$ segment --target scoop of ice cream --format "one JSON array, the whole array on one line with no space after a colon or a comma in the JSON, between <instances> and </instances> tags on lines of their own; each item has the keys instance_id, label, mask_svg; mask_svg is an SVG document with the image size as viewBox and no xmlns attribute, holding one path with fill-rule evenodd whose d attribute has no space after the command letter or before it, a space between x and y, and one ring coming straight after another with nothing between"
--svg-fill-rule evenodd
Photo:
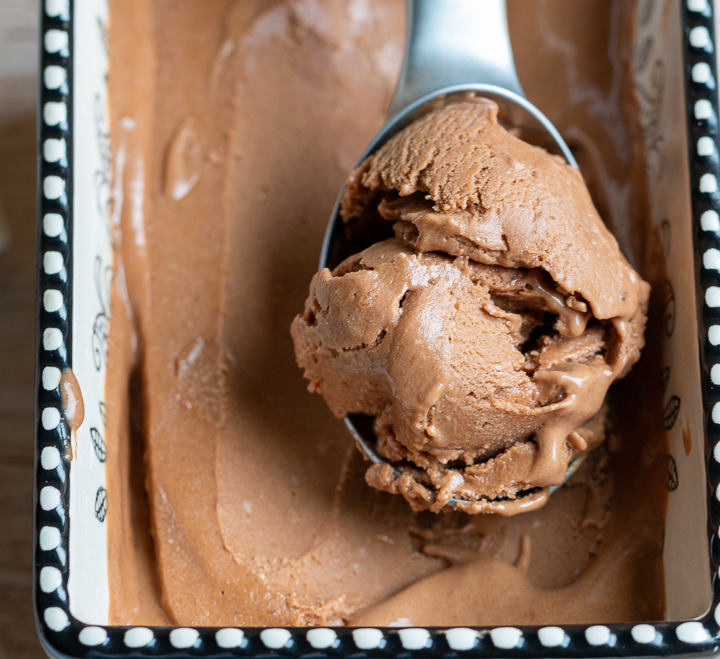
<instances>
[{"instance_id":1,"label":"scoop of ice cream","mask_svg":"<svg viewBox=\"0 0 720 659\"><path fill-rule=\"evenodd\" d=\"M497 106L481 99L435 110L409 126L361 164L350 177L343 202L343 217L352 223L378 215L395 223L396 238L380 242L313 278L305 310L291 325L298 360L310 382L309 389L321 393L336 416L362 412L373 417L378 451L391 464L371 465L366 480L377 488L404 495L416 509L439 510L452 499L467 512L493 510L510 514L544 503L548 487L563 482L569 462L604 439L604 397L612 381L623 375L640 356L649 288L631 268L596 212L580 174L560 159L511 135L497 121Z\"/></svg>"}]
</instances>

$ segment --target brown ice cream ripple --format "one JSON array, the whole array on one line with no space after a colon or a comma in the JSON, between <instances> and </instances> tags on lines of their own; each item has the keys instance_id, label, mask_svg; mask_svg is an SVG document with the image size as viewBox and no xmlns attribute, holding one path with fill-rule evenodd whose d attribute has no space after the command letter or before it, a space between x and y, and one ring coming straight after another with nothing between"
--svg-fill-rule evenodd
<instances>
[{"instance_id":1,"label":"brown ice cream ripple","mask_svg":"<svg viewBox=\"0 0 720 659\"><path fill-rule=\"evenodd\" d=\"M323 268L313 279L305 310L292 324L297 358L313 390L322 394L336 417L358 412L374 416L378 451L394 465L371 465L365 478L375 488L403 495L415 509L439 510L454 498L463 511L513 514L545 504L549 487L563 482L570 461L604 440L604 400L608 387L637 361L642 344L649 287L629 265L594 208L580 173L559 159L510 135L497 121L497 106L480 98L433 111L395 136L351 175L343 202L344 219L355 222L376 214L395 222L396 238L380 242L340 264L333 272Z\"/></svg>"}]
</instances>

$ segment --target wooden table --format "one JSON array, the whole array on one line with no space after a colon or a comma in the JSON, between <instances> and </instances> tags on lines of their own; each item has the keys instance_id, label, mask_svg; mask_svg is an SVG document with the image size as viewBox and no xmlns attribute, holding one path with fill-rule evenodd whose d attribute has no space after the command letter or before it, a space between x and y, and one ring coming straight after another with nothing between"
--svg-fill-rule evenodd
<instances>
[{"instance_id":1,"label":"wooden table","mask_svg":"<svg viewBox=\"0 0 720 659\"><path fill-rule=\"evenodd\" d=\"M32 599L32 531L34 356L36 204L35 126L36 116L37 72L38 0L0 0L0 210L6 221L0 224L0 373L4 374L0 379L0 598L0 659L20 659L45 657L35 634Z\"/></svg>"}]
</instances>

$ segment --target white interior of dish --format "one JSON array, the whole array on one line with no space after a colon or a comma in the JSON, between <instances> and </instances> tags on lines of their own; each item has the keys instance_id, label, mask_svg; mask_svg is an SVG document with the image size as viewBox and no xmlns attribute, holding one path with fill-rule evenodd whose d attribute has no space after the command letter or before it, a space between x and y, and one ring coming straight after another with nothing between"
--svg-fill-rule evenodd
<instances>
[{"instance_id":1,"label":"white interior of dish","mask_svg":"<svg viewBox=\"0 0 720 659\"><path fill-rule=\"evenodd\" d=\"M101 624L108 622L109 595L107 555L107 531L102 508L113 495L105 492L105 466L93 444L93 432L105 435L103 407L106 372L104 353L103 329L109 314L109 276L113 261L108 206L110 191L110 154L107 91L108 56L106 42L108 9L107 0L74 0L73 105L73 197L71 201L74 220L73 245L72 369L80 386L84 402L85 418L73 439L74 453L70 468L70 525L68 594L71 613L83 622Z\"/></svg>"},{"instance_id":2,"label":"white interior of dish","mask_svg":"<svg viewBox=\"0 0 720 659\"><path fill-rule=\"evenodd\" d=\"M668 619L677 620L699 617L708 610L711 600L711 589L707 516L704 429L701 395L701 380L695 296L695 268L687 144L683 44L680 1L666 0L649 12L640 11L633 60L636 64L642 60L646 63L635 71L636 96L641 112L641 120L645 133L646 159L653 225L662 229L667 276L674 294L674 314L673 331L667 332L664 343L664 367L669 368L664 397L666 414L679 403L677 418L668 432L670 451L677 473L677 487L669 492L664 549L664 561Z\"/></svg>"},{"instance_id":3,"label":"white interior of dish","mask_svg":"<svg viewBox=\"0 0 720 659\"><path fill-rule=\"evenodd\" d=\"M665 221L667 268L675 296L675 329L665 346L665 365L670 368L665 402L675 395L680 401L678 419L669 432L670 449L677 468L677 488L670 492L664 550L668 619L696 618L707 610L711 599L705 473L704 437L695 302L695 283L690 204L680 12L679 0L665 0L638 26L636 53L651 41L648 63L635 74L646 140L653 220L658 227ZM105 495L105 470L93 447L92 429L104 436L102 406L106 374L101 335L93 337L97 319L109 315L109 292L106 274L113 263L109 213L110 175L107 99L108 56L106 46L107 0L74 0L73 201L74 224L73 253L72 366L84 397L85 419L76 436L76 453L70 467L69 605L72 614L85 623L107 624L109 600L106 525L95 511ZM686 453L683 435L691 438L691 449Z\"/></svg>"}]
</instances>

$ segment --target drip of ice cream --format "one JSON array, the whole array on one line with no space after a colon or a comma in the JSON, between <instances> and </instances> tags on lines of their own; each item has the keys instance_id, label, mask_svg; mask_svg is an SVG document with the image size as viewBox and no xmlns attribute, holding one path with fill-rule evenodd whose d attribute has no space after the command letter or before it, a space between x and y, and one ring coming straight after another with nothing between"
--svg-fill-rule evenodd
<instances>
[{"instance_id":1,"label":"drip of ice cream","mask_svg":"<svg viewBox=\"0 0 720 659\"><path fill-rule=\"evenodd\" d=\"M517 138L497 122L497 105L482 98L437 108L402 131L360 165L350 177L343 201L343 218L350 224L383 219L393 221L396 237L374 245L330 270L323 269L313 277L304 311L291 325L298 360L313 390L322 394L336 417L359 412L373 417L378 452L392 464L372 464L365 479L376 488L403 495L414 508L438 511L454 499L463 511L513 514L544 505L549 486L562 484L570 461L604 439L604 398L610 384L629 370L642 348L649 287L629 265L595 209L580 173L558 158Z\"/></svg>"}]
</instances>

